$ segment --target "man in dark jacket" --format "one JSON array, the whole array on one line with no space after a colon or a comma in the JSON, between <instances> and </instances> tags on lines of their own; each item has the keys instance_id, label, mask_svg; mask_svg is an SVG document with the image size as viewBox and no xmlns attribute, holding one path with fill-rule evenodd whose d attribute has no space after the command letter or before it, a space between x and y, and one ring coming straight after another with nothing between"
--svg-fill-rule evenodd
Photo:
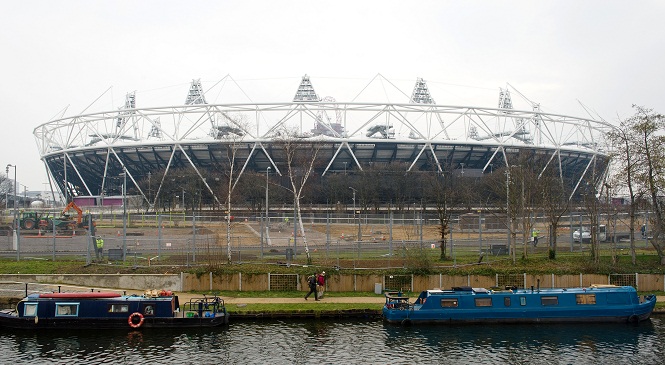
<instances>
[{"instance_id":1,"label":"man in dark jacket","mask_svg":"<svg viewBox=\"0 0 665 365\"><path fill-rule=\"evenodd\" d=\"M310 290L306 296L304 297L306 301L307 300L310 294L314 293L315 299L317 301L319 300L317 294L317 283L316 272L315 274L308 277L307 279Z\"/></svg>"}]
</instances>

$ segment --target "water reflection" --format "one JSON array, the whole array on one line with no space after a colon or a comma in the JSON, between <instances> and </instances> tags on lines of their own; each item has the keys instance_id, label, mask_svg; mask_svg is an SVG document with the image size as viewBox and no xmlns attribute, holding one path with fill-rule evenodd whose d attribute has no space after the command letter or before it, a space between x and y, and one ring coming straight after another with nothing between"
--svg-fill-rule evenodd
<instances>
[{"instance_id":1,"label":"water reflection","mask_svg":"<svg viewBox=\"0 0 665 365\"><path fill-rule=\"evenodd\" d=\"M622 324L610 324L510 325L423 327L401 327L385 324L384 329L386 336L385 346L406 353L417 351L426 356L444 356L449 363L551 363L555 360L565 363L589 363L599 358L610 357L615 362L628 362L635 363L632 357L636 354L645 355L663 351L658 338L663 336L661 321L655 318L652 322L644 322L638 325ZM656 331L655 327L660 327L660 333Z\"/></svg>"},{"instance_id":2,"label":"water reflection","mask_svg":"<svg viewBox=\"0 0 665 365\"><path fill-rule=\"evenodd\" d=\"M0 330L0 363L67 364L127 363L138 364L221 364L254 363L286 364L341 363L349 364L370 363L410 364L415 363L477 364L498 363L524 364L577 363L615 363L649 364L660 363L664 355L665 325L659 318L636 326L620 324L592 325L544 325L404 327L385 325L380 321L313 320L244 322L233 323L227 328L191 330L89 331L47 331L37 332Z\"/></svg>"}]
</instances>

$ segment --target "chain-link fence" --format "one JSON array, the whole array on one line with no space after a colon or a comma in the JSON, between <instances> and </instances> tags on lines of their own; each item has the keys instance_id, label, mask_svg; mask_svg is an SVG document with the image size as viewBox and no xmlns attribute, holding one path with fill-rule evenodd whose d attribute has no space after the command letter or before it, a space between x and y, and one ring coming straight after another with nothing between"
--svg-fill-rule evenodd
<instances>
[{"instance_id":1,"label":"chain-link fence","mask_svg":"<svg viewBox=\"0 0 665 365\"><path fill-rule=\"evenodd\" d=\"M302 225L296 224L292 213L271 213L267 220L261 215L235 216L229 228L223 215L203 212L195 215L179 213L151 214L132 213L127 215L108 213L92 215L94 229L78 228L68 232L46 229L21 230L20 235L9 229L3 230L7 235L0 239L0 254L6 257L48 259L80 257L88 262L120 262L137 266L166 265L214 265L230 261L234 263L265 262L288 265L311 263L349 268L394 267L424 268L434 263L452 266L511 259L511 255L546 255L556 236L557 250L583 253L589 251L590 232L588 215L574 213L562 219L556 232L552 232L546 218L535 213L529 218L512 223L513 230L505 229L509 223L505 215L482 212L452 215L443 242L440 223L435 213L413 210L398 213L364 214L304 213ZM598 216L599 225L595 230L601 243L601 254L609 255L629 248L629 218L625 215ZM638 215L635 237L639 249L649 249L648 212ZM104 241L101 253L97 250L98 238ZM448 261L438 261L444 255Z\"/></svg>"}]
</instances>

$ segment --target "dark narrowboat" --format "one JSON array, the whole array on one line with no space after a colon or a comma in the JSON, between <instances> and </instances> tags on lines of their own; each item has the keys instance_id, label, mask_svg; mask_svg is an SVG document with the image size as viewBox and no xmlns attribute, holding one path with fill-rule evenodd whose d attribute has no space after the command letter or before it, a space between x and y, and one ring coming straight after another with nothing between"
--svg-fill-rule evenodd
<instances>
[{"instance_id":1,"label":"dark narrowboat","mask_svg":"<svg viewBox=\"0 0 665 365\"><path fill-rule=\"evenodd\" d=\"M15 309L0 311L0 326L8 328L43 329L47 328L68 329L119 329L202 327L212 327L228 324L228 316L223 299L215 296L211 297L194 298L181 306L177 295L165 290L159 291L151 290L142 295L123 295L112 292L56 293L30 294L19 302Z\"/></svg>"}]
</instances>

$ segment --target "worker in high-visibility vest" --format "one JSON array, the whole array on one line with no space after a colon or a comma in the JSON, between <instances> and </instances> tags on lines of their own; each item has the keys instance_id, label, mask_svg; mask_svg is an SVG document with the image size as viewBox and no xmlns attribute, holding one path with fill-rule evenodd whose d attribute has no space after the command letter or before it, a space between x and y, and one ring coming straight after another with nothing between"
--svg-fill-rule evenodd
<instances>
[{"instance_id":1,"label":"worker in high-visibility vest","mask_svg":"<svg viewBox=\"0 0 665 365\"><path fill-rule=\"evenodd\" d=\"M534 228L532 231L533 242L533 246L536 247L538 242L538 236L539 232L538 230Z\"/></svg>"},{"instance_id":2,"label":"worker in high-visibility vest","mask_svg":"<svg viewBox=\"0 0 665 365\"><path fill-rule=\"evenodd\" d=\"M101 236L97 236L96 239L96 255L97 259L102 258L103 258L103 251L104 241Z\"/></svg>"}]
</instances>

